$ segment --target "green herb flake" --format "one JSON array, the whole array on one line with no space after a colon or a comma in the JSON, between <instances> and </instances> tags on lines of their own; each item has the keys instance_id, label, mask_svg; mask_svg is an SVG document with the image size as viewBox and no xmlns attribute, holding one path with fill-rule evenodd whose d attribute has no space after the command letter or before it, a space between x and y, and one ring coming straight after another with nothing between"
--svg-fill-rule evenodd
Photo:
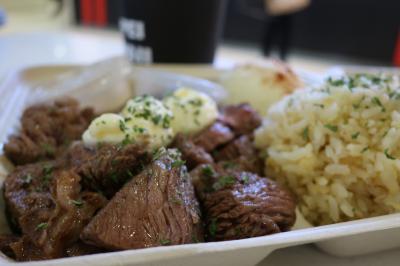
<instances>
[{"instance_id":1,"label":"green herb flake","mask_svg":"<svg viewBox=\"0 0 400 266\"><path fill-rule=\"evenodd\" d=\"M366 152L369 148L367 145L364 149L363 147L363 150L360 152L362 153Z\"/></svg>"},{"instance_id":2,"label":"green herb flake","mask_svg":"<svg viewBox=\"0 0 400 266\"><path fill-rule=\"evenodd\" d=\"M210 236L215 237L217 229L217 223L216 219L212 219L209 225L208 229Z\"/></svg>"},{"instance_id":3,"label":"green herb flake","mask_svg":"<svg viewBox=\"0 0 400 266\"><path fill-rule=\"evenodd\" d=\"M371 101L372 103L382 108L382 112L385 112L386 110L382 104L378 97L373 97Z\"/></svg>"},{"instance_id":4,"label":"green herb flake","mask_svg":"<svg viewBox=\"0 0 400 266\"><path fill-rule=\"evenodd\" d=\"M29 184L30 184L33 178L31 174L28 174L22 177L22 178L24 182L24 183Z\"/></svg>"},{"instance_id":5,"label":"green herb flake","mask_svg":"<svg viewBox=\"0 0 400 266\"><path fill-rule=\"evenodd\" d=\"M310 140L309 139L309 128L308 127L304 128L304 129L302 133L302 138L306 141Z\"/></svg>"},{"instance_id":6,"label":"green herb flake","mask_svg":"<svg viewBox=\"0 0 400 266\"><path fill-rule=\"evenodd\" d=\"M161 115L157 115L152 117L152 122L156 125L158 125L162 118L162 116Z\"/></svg>"},{"instance_id":7,"label":"green herb flake","mask_svg":"<svg viewBox=\"0 0 400 266\"><path fill-rule=\"evenodd\" d=\"M335 86L343 86L345 83L344 79L332 79L332 77L329 77L328 80L327 80L330 85Z\"/></svg>"},{"instance_id":8,"label":"green herb flake","mask_svg":"<svg viewBox=\"0 0 400 266\"><path fill-rule=\"evenodd\" d=\"M126 169L126 174L130 177L132 178L134 176L132 172L128 169L127 171Z\"/></svg>"},{"instance_id":9,"label":"green herb flake","mask_svg":"<svg viewBox=\"0 0 400 266\"><path fill-rule=\"evenodd\" d=\"M338 131L338 127L334 125L327 124L325 125L324 126L324 127L332 131L333 132L337 132Z\"/></svg>"},{"instance_id":10,"label":"green herb flake","mask_svg":"<svg viewBox=\"0 0 400 266\"><path fill-rule=\"evenodd\" d=\"M112 173L110 176L111 180L116 184L120 183L119 182L118 178L117 173Z\"/></svg>"},{"instance_id":11,"label":"green herb flake","mask_svg":"<svg viewBox=\"0 0 400 266\"><path fill-rule=\"evenodd\" d=\"M322 104L315 104L313 105L322 109L324 109L325 106Z\"/></svg>"},{"instance_id":12,"label":"green herb flake","mask_svg":"<svg viewBox=\"0 0 400 266\"><path fill-rule=\"evenodd\" d=\"M352 140L353 139L357 139L360 134L360 132L357 132L351 135Z\"/></svg>"},{"instance_id":13,"label":"green herb flake","mask_svg":"<svg viewBox=\"0 0 400 266\"><path fill-rule=\"evenodd\" d=\"M236 180L233 176L221 176L212 186L214 190L219 190L228 186L235 184Z\"/></svg>"},{"instance_id":14,"label":"green herb flake","mask_svg":"<svg viewBox=\"0 0 400 266\"><path fill-rule=\"evenodd\" d=\"M130 144L134 143L134 142L132 139L131 140L129 135L125 135L125 137L120 144L120 147L118 148L122 148Z\"/></svg>"},{"instance_id":15,"label":"green herb flake","mask_svg":"<svg viewBox=\"0 0 400 266\"><path fill-rule=\"evenodd\" d=\"M224 169L229 169L235 167L236 164L234 162L228 161L226 162L224 162L222 166L223 166Z\"/></svg>"},{"instance_id":16,"label":"green herb flake","mask_svg":"<svg viewBox=\"0 0 400 266\"><path fill-rule=\"evenodd\" d=\"M191 105L199 107L203 105L203 103L202 99L193 99L188 101Z\"/></svg>"},{"instance_id":17,"label":"green herb flake","mask_svg":"<svg viewBox=\"0 0 400 266\"><path fill-rule=\"evenodd\" d=\"M174 198L170 199L170 202L178 205L182 205L183 204L182 200L176 197L172 197Z\"/></svg>"},{"instance_id":18,"label":"green herb flake","mask_svg":"<svg viewBox=\"0 0 400 266\"><path fill-rule=\"evenodd\" d=\"M71 203L78 207L82 207L83 206L83 202L80 200L71 200Z\"/></svg>"},{"instance_id":19,"label":"green herb flake","mask_svg":"<svg viewBox=\"0 0 400 266\"><path fill-rule=\"evenodd\" d=\"M48 227L48 223L44 222L43 222L39 224L38 224L35 229L36 231L41 230L43 230L47 228Z\"/></svg>"},{"instance_id":20,"label":"green herb flake","mask_svg":"<svg viewBox=\"0 0 400 266\"><path fill-rule=\"evenodd\" d=\"M384 153L386 157L387 158L391 160L395 160L396 158L390 155L387 148L386 150L385 148Z\"/></svg>"},{"instance_id":21,"label":"green herb flake","mask_svg":"<svg viewBox=\"0 0 400 266\"><path fill-rule=\"evenodd\" d=\"M55 154L55 148L51 145L47 143L43 143L41 146L44 151L45 151L47 155L51 156Z\"/></svg>"},{"instance_id":22,"label":"green herb flake","mask_svg":"<svg viewBox=\"0 0 400 266\"><path fill-rule=\"evenodd\" d=\"M163 246L172 244L170 243L172 242L168 239L160 239L160 244Z\"/></svg>"},{"instance_id":23,"label":"green herb flake","mask_svg":"<svg viewBox=\"0 0 400 266\"><path fill-rule=\"evenodd\" d=\"M192 235L192 243L198 243L201 241L199 241L197 236L196 235Z\"/></svg>"},{"instance_id":24,"label":"green herb flake","mask_svg":"<svg viewBox=\"0 0 400 266\"><path fill-rule=\"evenodd\" d=\"M266 149L262 151L261 151L259 155L262 159L265 159L269 157L269 154L267 149Z\"/></svg>"},{"instance_id":25,"label":"green herb flake","mask_svg":"<svg viewBox=\"0 0 400 266\"><path fill-rule=\"evenodd\" d=\"M53 171L53 166L49 165L45 165L42 170L43 175L42 178L43 182L47 184L50 180L52 176L51 175Z\"/></svg>"},{"instance_id":26,"label":"green herb flake","mask_svg":"<svg viewBox=\"0 0 400 266\"><path fill-rule=\"evenodd\" d=\"M120 120L119 123L119 127L122 132L126 132L124 131L128 129L127 128L125 122L122 120Z\"/></svg>"},{"instance_id":27,"label":"green herb flake","mask_svg":"<svg viewBox=\"0 0 400 266\"><path fill-rule=\"evenodd\" d=\"M202 170L202 175L208 177L212 177L214 174L215 173L213 168L209 165L207 165L203 167Z\"/></svg>"},{"instance_id":28,"label":"green herb flake","mask_svg":"<svg viewBox=\"0 0 400 266\"><path fill-rule=\"evenodd\" d=\"M248 184L250 179L251 178L247 175L243 175L245 176L242 176L242 181L243 179L244 184Z\"/></svg>"},{"instance_id":29,"label":"green herb flake","mask_svg":"<svg viewBox=\"0 0 400 266\"><path fill-rule=\"evenodd\" d=\"M171 163L171 167L175 168L176 167L180 167L184 165L185 165L186 161L182 160L175 160L175 161Z\"/></svg>"}]
</instances>

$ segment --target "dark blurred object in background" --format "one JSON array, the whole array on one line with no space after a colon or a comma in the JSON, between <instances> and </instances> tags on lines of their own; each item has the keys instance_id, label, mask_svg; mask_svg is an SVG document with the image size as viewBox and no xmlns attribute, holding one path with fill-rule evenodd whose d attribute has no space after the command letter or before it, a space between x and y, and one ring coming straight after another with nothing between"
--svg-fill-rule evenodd
<instances>
[{"instance_id":1,"label":"dark blurred object in background","mask_svg":"<svg viewBox=\"0 0 400 266\"><path fill-rule=\"evenodd\" d=\"M400 0L314 0L307 9L293 16L293 22L291 46L292 50L324 54L331 56L344 56L366 62L392 66L395 61L399 66L400 48L395 49L399 37L400 21L399 15L400 5ZM230 0L228 4L224 33L224 40L231 42L250 43L258 45L262 43L266 27L265 23L268 18L264 10L263 0ZM116 27L118 22L120 0L76 0L77 14L77 21L84 24ZM88 6L92 3L97 7L86 12L81 12L81 6ZM243 1L251 4L251 10L242 7Z\"/></svg>"},{"instance_id":2,"label":"dark blurred object in background","mask_svg":"<svg viewBox=\"0 0 400 266\"><path fill-rule=\"evenodd\" d=\"M116 25L117 20L127 42L127 55L135 63L149 63L153 62L162 63L209 63L213 61L215 51L223 29L226 0L145 0L121 0L117 1L95 0L80 0L76 2L78 22L87 25L97 26Z\"/></svg>"},{"instance_id":3,"label":"dark blurred object in background","mask_svg":"<svg viewBox=\"0 0 400 266\"><path fill-rule=\"evenodd\" d=\"M226 0L164 0L122 0L122 10L120 22L120 28L124 36L127 43L127 55L130 60L137 63L212 63L215 51L222 32L225 4Z\"/></svg>"},{"instance_id":4,"label":"dark blurred object in background","mask_svg":"<svg viewBox=\"0 0 400 266\"><path fill-rule=\"evenodd\" d=\"M345 56L385 65L392 65L395 54L395 49L400 23L400 0L384 0L380 1L370 0L314 0L306 10L293 16L293 37L291 43L293 49L334 55ZM224 34L224 40L257 43L261 43L265 28L264 21L250 16L239 9L237 2L242 0L230 0L228 7L226 24ZM261 4L259 9L263 10Z\"/></svg>"},{"instance_id":5,"label":"dark blurred object in background","mask_svg":"<svg viewBox=\"0 0 400 266\"><path fill-rule=\"evenodd\" d=\"M4 25L6 21L6 15L4 10L0 8L0 27Z\"/></svg>"}]
</instances>

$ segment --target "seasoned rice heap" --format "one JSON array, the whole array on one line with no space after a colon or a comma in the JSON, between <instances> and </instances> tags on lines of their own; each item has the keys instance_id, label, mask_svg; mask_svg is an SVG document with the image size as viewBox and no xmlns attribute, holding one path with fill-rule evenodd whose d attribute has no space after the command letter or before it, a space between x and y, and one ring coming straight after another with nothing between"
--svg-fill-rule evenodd
<instances>
[{"instance_id":1,"label":"seasoned rice heap","mask_svg":"<svg viewBox=\"0 0 400 266\"><path fill-rule=\"evenodd\" d=\"M298 197L300 209L307 220L316 225L326 224L386 214L400 211L400 93L399 76L363 74L330 78L320 87L297 91L271 107L262 127L256 132L256 145L267 153L265 161L267 175L288 185Z\"/></svg>"}]
</instances>

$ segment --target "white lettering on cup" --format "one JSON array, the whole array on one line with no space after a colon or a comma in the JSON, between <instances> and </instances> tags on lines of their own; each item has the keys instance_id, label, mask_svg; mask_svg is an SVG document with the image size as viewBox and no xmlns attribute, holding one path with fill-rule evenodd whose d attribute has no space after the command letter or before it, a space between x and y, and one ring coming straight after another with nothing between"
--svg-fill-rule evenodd
<instances>
[{"instance_id":1,"label":"white lettering on cup","mask_svg":"<svg viewBox=\"0 0 400 266\"><path fill-rule=\"evenodd\" d=\"M121 31L125 34L128 39L133 40L142 41L144 40L146 36L145 31L145 24L143 21L125 18L123 16L119 21L119 26Z\"/></svg>"},{"instance_id":2,"label":"white lettering on cup","mask_svg":"<svg viewBox=\"0 0 400 266\"><path fill-rule=\"evenodd\" d=\"M151 47L146 46L136 45L128 43L126 47L126 53L129 60L136 63L152 63L153 61L153 52Z\"/></svg>"}]
</instances>

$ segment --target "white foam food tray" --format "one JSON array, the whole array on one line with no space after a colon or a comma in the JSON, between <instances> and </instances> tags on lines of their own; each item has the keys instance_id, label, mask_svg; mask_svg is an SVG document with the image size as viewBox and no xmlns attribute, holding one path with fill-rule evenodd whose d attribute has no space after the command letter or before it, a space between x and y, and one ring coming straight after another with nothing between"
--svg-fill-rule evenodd
<instances>
[{"instance_id":1,"label":"white foam food tray","mask_svg":"<svg viewBox=\"0 0 400 266\"><path fill-rule=\"evenodd\" d=\"M208 265L235 265L246 266L255 265L276 249L308 243L314 243L321 249L328 253L339 256L352 256L400 247L400 214L392 214L378 217L317 227L312 227L303 222L300 215L293 231L266 236L240 240L161 247L105 253L69 258L32 262L15 262L0 253L0 265L5 264L54 265L58 266L65 265L136 265L189 265L193 266ZM82 66L49 66L36 69L23 70L17 73L13 73L0 84L0 148L9 134L18 127L18 117L26 104L34 102L33 98L38 97L29 92L30 88L45 83L49 80L77 74ZM214 93L219 90L218 86L203 80L158 72L154 72L154 80L161 78L165 83L158 81L157 90L170 89L171 84L189 85L204 91ZM133 93L126 84L120 84L118 88L112 93L115 97L101 90L97 94L92 90L89 95L84 93L83 102L107 102L107 109L117 108ZM0 159L0 186L11 169L3 155ZM0 232L5 232L9 230L4 218L4 202L0 200ZM69 95L75 94L67 91L63 93ZM39 100L45 96L39 93ZM107 81L109 74L105 73ZM218 94L213 96L218 98ZM147 85L152 86L151 82Z\"/></svg>"}]
</instances>

